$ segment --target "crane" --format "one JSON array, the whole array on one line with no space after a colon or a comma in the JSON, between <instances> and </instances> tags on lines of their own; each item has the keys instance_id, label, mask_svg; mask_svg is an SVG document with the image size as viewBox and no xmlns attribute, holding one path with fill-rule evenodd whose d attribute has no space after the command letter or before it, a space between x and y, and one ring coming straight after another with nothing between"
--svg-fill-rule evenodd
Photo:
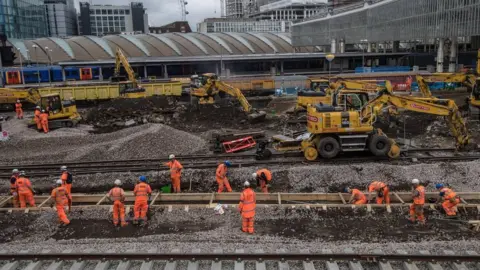
<instances>
[{"instance_id":1,"label":"crane","mask_svg":"<svg viewBox=\"0 0 480 270\"><path fill-rule=\"evenodd\" d=\"M146 97L146 93L145 89L140 86L136 80L135 73L128 61L128 60L121 49L117 47L116 54L116 60L115 65L114 76L110 79L115 82L119 82L119 92L121 97L128 98L139 98ZM123 66L128 76L128 82L125 77L126 76L121 76L120 73L121 66Z\"/></svg>"}]
</instances>

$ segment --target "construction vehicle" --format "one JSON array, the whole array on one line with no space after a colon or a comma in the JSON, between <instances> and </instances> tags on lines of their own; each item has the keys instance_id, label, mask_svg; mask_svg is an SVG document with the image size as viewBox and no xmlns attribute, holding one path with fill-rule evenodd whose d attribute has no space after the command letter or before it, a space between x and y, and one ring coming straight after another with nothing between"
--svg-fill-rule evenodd
<instances>
[{"instance_id":1,"label":"construction vehicle","mask_svg":"<svg viewBox=\"0 0 480 270\"><path fill-rule=\"evenodd\" d=\"M66 100L62 101L59 94L53 94L41 95L37 89L31 89L25 90L0 88L0 102L16 102L16 100L25 101L41 107L41 109L49 112L49 128L72 127L76 126L82 117L78 114L76 105L74 100ZM36 125L33 118L29 123L29 127L37 126ZM3 103L8 104L10 103Z\"/></svg>"},{"instance_id":2,"label":"construction vehicle","mask_svg":"<svg viewBox=\"0 0 480 270\"><path fill-rule=\"evenodd\" d=\"M478 117L480 114L480 48L477 53L476 74L477 75L474 86L473 87L469 97L467 101L469 105L469 111L470 115L474 115Z\"/></svg>"},{"instance_id":3,"label":"construction vehicle","mask_svg":"<svg viewBox=\"0 0 480 270\"><path fill-rule=\"evenodd\" d=\"M303 151L305 158L311 161L315 160L320 156L328 159L333 158L344 152L368 151L377 156L387 156L393 158L399 157L400 149L393 139L388 138L381 129L373 127L381 111L392 106L398 109L433 115L444 116L453 135L456 139L456 145L458 149L470 149L470 137L465 123L457 106L453 100L441 99L422 100L413 97L397 96L387 91L381 91L376 98L368 102L358 111L347 111L343 108L329 105L309 105L307 109L307 130L310 134L309 138L301 141L285 140L276 145L276 150L292 150L296 148Z\"/></svg>"},{"instance_id":4,"label":"construction vehicle","mask_svg":"<svg viewBox=\"0 0 480 270\"><path fill-rule=\"evenodd\" d=\"M475 86L476 76L472 74L456 73L433 73L432 75L426 76L424 77L426 82L429 83L437 82L454 83L461 84L466 87L469 92L472 91L473 87ZM456 89L452 86L453 87L448 87L445 89L450 90L448 89L452 90Z\"/></svg>"},{"instance_id":5,"label":"construction vehicle","mask_svg":"<svg viewBox=\"0 0 480 270\"><path fill-rule=\"evenodd\" d=\"M120 48L117 48L116 53L116 60L114 72L114 76L110 79L114 82L119 82L119 91L120 97L129 98L139 98L146 97L146 93L145 88L141 87L138 83L136 79L134 71L130 65L127 59ZM125 76L120 75L121 66L123 66L128 76L128 81Z\"/></svg>"},{"instance_id":6,"label":"construction vehicle","mask_svg":"<svg viewBox=\"0 0 480 270\"><path fill-rule=\"evenodd\" d=\"M251 105L239 89L231 86L219 80L216 74L212 73L208 73L201 75L193 75L191 78L191 87L190 92L192 104L214 104L216 98L220 97L220 98L227 94L237 99L242 107L244 112L248 114L248 118L250 122L256 122L264 120L266 116L266 112L256 112Z\"/></svg>"}]
</instances>

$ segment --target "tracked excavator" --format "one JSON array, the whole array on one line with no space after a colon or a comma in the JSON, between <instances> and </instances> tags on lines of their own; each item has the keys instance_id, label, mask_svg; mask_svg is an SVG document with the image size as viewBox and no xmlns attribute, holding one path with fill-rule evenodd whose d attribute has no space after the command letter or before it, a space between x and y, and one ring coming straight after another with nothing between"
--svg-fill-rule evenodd
<instances>
[{"instance_id":1,"label":"tracked excavator","mask_svg":"<svg viewBox=\"0 0 480 270\"><path fill-rule=\"evenodd\" d=\"M81 119L81 117L77 111L77 108L74 100L64 100L62 101L59 94L54 94L42 95L35 89L22 90L21 89L0 88L0 99L1 103L10 104L6 102L11 102L14 104L16 100L25 101L41 107L41 109L49 112L49 128L72 127L76 126ZM37 126L32 118L28 125L30 127Z\"/></svg>"},{"instance_id":2,"label":"tracked excavator","mask_svg":"<svg viewBox=\"0 0 480 270\"><path fill-rule=\"evenodd\" d=\"M307 130L310 134L309 138L302 141L290 141L282 142L276 145L276 150L293 150L296 143L298 149L302 150L306 159L311 161L316 160L319 156L329 159L337 157L341 152L349 152L368 151L377 156L387 156L394 159L400 155L400 149L393 139L388 138L381 129L373 127L377 118L383 109L391 107L408 111L433 115L444 116L452 134L456 140L456 146L459 150L464 149L472 149L473 145L464 120L454 101L446 99L418 99L413 97L397 96L387 91L381 91L376 98L367 102L359 111L345 111L345 109L328 105L309 105L307 109Z\"/></svg>"},{"instance_id":3,"label":"tracked excavator","mask_svg":"<svg viewBox=\"0 0 480 270\"><path fill-rule=\"evenodd\" d=\"M198 104L202 105L207 104L214 104L217 98L220 98L226 94L227 94L237 99L242 107L244 112L247 113L250 122L259 122L264 120L266 116L266 113L262 111L259 112L254 109L239 89L229 85L219 80L216 74L212 73L208 73L201 75L193 75L191 78L191 87L190 94L192 98L192 104Z\"/></svg>"},{"instance_id":4,"label":"tracked excavator","mask_svg":"<svg viewBox=\"0 0 480 270\"><path fill-rule=\"evenodd\" d=\"M119 91L120 97L125 98L142 98L146 97L146 90L138 84L133 70L123 52L120 48L117 48L116 53L116 64L115 62L114 76L110 78L112 82L119 82ZM120 75L120 71L122 66L123 66L129 78Z\"/></svg>"}]
</instances>

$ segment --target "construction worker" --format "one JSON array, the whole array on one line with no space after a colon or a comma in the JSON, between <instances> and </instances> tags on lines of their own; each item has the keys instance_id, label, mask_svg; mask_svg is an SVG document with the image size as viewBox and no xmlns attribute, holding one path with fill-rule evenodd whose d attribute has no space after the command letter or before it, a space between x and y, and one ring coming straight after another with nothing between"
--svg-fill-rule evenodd
<instances>
[{"instance_id":1,"label":"construction worker","mask_svg":"<svg viewBox=\"0 0 480 270\"><path fill-rule=\"evenodd\" d=\"M12 203L14 208L18 208L20 206L19 202L19 198L17 190L16 181L18 178L20 173L18 169L13 169L12 171L12 175L10 179L10 193L12 197Z\"/></svg>"},{"instance_id":2,"label":"construction worker","mask_svg":"<svg viewBox=\"0 0 480 270\"><path fill-rule=\"evenodd\" d=\"M72 201L72 194L71 190L73 181L73 179L72 175L68 172L67 167L68 166L61 166L60 171L61 169L62 174L61 175L62 184L66 189L70 197L70 198L69 202L71 203ZM70 212L71 206L72 205L70 203L68 207L68 208Z\"/></svg>"},{"instance_id":3,"label":"construction worker","mask_svg":"<svg viewBox=\"0 0 480 270\"><path fill-rule=\"evenodd\" d=\"M376 192L376 202L377 204L381 204L385 201L386 204L390 204L389 188L388 187L385 183L378 181L374 181L368 186L368 190L369 194L368 197L368 201L370 201L372 196L372 192Z\"/></svg>"},{"instance_id":4,"label":"construction worker","mask_svg":"<svg viewBox=\"0 0 480 270\"><path fill-rule=\"evenodd\" d=\"M34 113L34 120L36 124L38 132L39 131L43 130L42 129L41 120L40 118L41 112L40 106L36 106Z\"/></svg>"},{"instance_id":5,"label":"construction worker","mask_svg":"<svg viewBox=\"0 0 480 270\"><path fill-rule=\"evenodd\" d=\"M346 189L345 187L345 192L351 194L351 197L349 201L347 202L350 204L352 203L356 205L362 205L367 203L367 198L364 194L363 192L362 192L358 189L352 189L348 187Z\"/></svg>"},{"instance_id":6,"label":"construction worker","mask_svg":"<svg viewBox=\"0 0 480 270\"><path fill-rule=\"evenodd\" d=\"M413 199L413 203L410 207L410 219L409 219L413 224L416 220L417 221L421 224L425 224L424 210L423 209L425 202L425 190L424 186L420 185L420 183L418 179L413 179L412 182L413 188L412 195Z\"/></svg>"},{"instance_id":7,"label":"construction worker","mask_svg":"<svg viewBox=\"0 0 480 270\"><path fill-rule=\"evenodd\" d=\"M17 180L16 181L16 188L17 190L21 208L26 208L27 201L30 206L31 207L35 207L35 203L33 195L34 192L30 181L26 176L25 172L21 171Z\"/></svg>"},{"instance_id":8,"label":"construction worker","mask_svg":"<svg viewBox=\"0 0 480 270\"><path fill-rule=\"evenodd\" d=\"M455 217L456 215L456 207L460 202L460 200L456 193L451 189L446 187L442 184L436 184L436 189L439 190L440 194L440 201L443 208L445 212L448 217Z\"/></svg>"},{"instance_id":9,"label":"construction worker","mask_svg":"<svg viewBox=\"0 0 480 270\"><path fill-rule=\"evenodd\" d=\"M271 172L267 169L261 169L256 172L252 174L252 176L257 182L257 187L261 187L260 188L263 193L268 193L268 181L269 183L272 179L272 175Z\"/></svg>"},{"instance_id":10,"label":"construction worker","mask_svg":"<svg viewBox=\"0 0 480 270\"><path fill-rule=\"evenodd\" d=\"M218 184L218 193L224 192L224 188L226 188L228 192L232 192L232 189L230 185L227 177L228 175L228 167L231 167L231 162L227 160L228 161L222 162L224 163L219 164L216 170L216 180Z\"/></svg>"},{"instance_id":11,"label":"construction worker","mask_svg":"<svg viewBox=\"0 0 480 270\"><path fill-rule=\"evenodd\" d=\"M59 224L60 223L64 226L65 226L71 223L70 222L66 215L65 210L67 206L71 205L70 199L70 195L66 189L63 185L63 181L60 179L56 181L56 188L53 189L51 194L51 198L54 200L59 220Z\"/></svg>"},{"instance_id":12,"label":"construction worker","mask_svg":"<svg viewBox=\"0 0 480 270\"><path fill-rule=\"evenodd\" d=\"M138 224L139 219L143 220L145 224L147 220L146 216L148 209L148 201L150 196L152 192L150 185L149 186L146 182L147 179L146 176L140 176L139 179L140 183L137 184L134 189L135 200L134 209L134 224Z\"/></svg>"},{"instance_id":13,"label":"construction worker","mask_svg":"<svg viewBox=\"0 0 480 270\"><path fill-rule=\"evenodd\" d=\"M252 234L254 233L254 222L256 203L256 195L254 191L250 188L250 184L247 180L244 183L244 189L242 192L240 197L239 208L242 218L242 231Z\"/></svg>"},{"instance_id":14,"label":"construction worker","mask_svg":"<svg viewBox=\"0 0 480 270\"><path fill-rule=\"evenodd\" d=\"M23 115L22 102L21 104L20 100L17 100L15 106L16 116L17 114L17 119L23 119Z\"/></svg>"},{"instance_id":15,"label":"construction worker","mask_svg":"<svg viewBox=\"0 0 480 270\"><path fill-rule=\"evenodd\" d=\"M169 167L171 176L172 185L174 193L179 193L181 192L180 188L181 178L181 174L183 167L180 162L176 160L175 155L171 154L170 156L169 154L169 162L168 162L164 164Z\"/></svg>"},{"instance_id":16,"label":"construction worker","mask_svg":"<svg viewBox=\"0 0 480 270\"><path fill-rule=\"evenodd\" d=\"M113 222L115 226L118 226L119 222L122 227L128 225L125 221L125 208L124 204L125 200L125 193L123 189L121 188L122 184L120 180L116 179L114 182L115 187L110 190L108 194L108 198L112 201L114 202L113 205Z\"/></svg>"},{"instance_id":17,"label":"construction worker","mask_svg":"<svg viewBox=\"0 0 480 270\"><path fill-rule=\"evenodd\" d=\"M40 119L42 128L44 132L44 133L48 133L49 131L48 114L45 110L42 110L42 113L40 115Z\"/></svg>"}]
</instances>

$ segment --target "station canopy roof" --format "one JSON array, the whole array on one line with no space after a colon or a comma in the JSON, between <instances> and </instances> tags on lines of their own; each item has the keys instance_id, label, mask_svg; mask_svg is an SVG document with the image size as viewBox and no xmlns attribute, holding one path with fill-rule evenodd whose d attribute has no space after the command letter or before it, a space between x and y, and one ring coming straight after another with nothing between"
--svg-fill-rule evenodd
<instances>
[{"instance_id":1,"label":"station canopy roof","mask_svg":"<svg viewBox=\"0 0 480 270\"><path fill-rule=\"evenodd\" d=\"M160 34L118 35L108 35L103 37L89 36L77 36L65 39L55 38L42 38L31 40L8 39L8 43L17 49L17 63L20 56L24 62L29 60L33 62L47 63L52 62L89 61L114 59L117 47L121 49L127 57L138 58L184 57L201 56L206 57L216 55L250 55L284 53L293 53L294 49L291 44L291 38L290 33L166 33ZM297 53L306 53L313 52L314 48L297 48Z\"/></svg>"}]
</instances>

